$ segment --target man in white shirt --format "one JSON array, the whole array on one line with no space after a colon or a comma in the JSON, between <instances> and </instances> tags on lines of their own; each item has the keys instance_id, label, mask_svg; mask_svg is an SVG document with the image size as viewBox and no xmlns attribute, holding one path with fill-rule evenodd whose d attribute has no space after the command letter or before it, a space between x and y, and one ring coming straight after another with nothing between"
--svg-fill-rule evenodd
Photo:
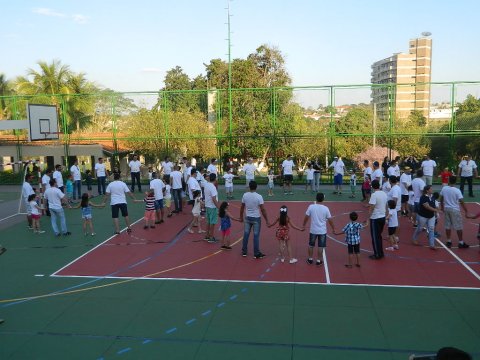
<instances>
[{"instance_id":1,"label":"man in white shirt","mask_svg":"<svg viewBox=\"0 0 480 360\"><path fill-rule=\"evenodd\" d=\"M343 177L346 170L344 162L343 162L341 157L335 156L333 161L330 165L329 168L333 168L333 172L334 176L333 180L334 182L334 188L335 188L333 193L341 195L342 191Z\"/></svg>"},{"instance_id":2,"label":"man in white shirt","mask_svg":"<svg viewBox=\"0 0 480 360\"><path fill-rule=\"evenodd\" d=\"M463 196L459 189L455 187L457 177L453 175L449 177L449 185L443 187L440 193L440 201L441 209L444 213L444 224L446 236L446 245L449 249L452 247L451 235L451 229L456 230L459 243L457 248L467 248L470 246L463 241L463 225L460 205L464 211L465 216L469 213L463 200Z\"/></svg>"},{"instance_id":3,"label":"man in white shirt","mask_svg":"<svg viewBox=\"0 0 480 360\"><path fill-rule=\"evenodd\" d=\"M218 194L217 189L214 184L216 180L216 173L210 173L207 177L208 180L204 187L205 206L206 212L205 216L207 225L205 238L209 243L213 243L217 242L214 236L215 229L218 219L218 214L217 210L219 206L218 201Z\"/></svg>"},{"instance_id":4,"label":"man in white shirt","mask_svg":"<svg viewBox=\"0 0 480 360\"><path fill-rule=\"evenodd\" d=\"M102 157L100 157L95 165L95 175L97 179L97 185L98 195L105 195L106 187L106 182L107 170Z\"/></svg>"},{"instance_id":5,"label":"man in white shirt","mask_svg":"<svg viewBox=\"0 0 480 360\"><path fill-rule=\"evenodd\" d=\"M118 219L120 210L125 221L127 228L127 233L131 233L130 221L129 220L127 203L125 194L128 194L135 202L135 197L130 191L128 187L124 182L120 180L120 174L115 172L114 177L114 181L110 182L108 185L104 196L103 205L105 205L108 197L110 197L110 201L113 223L114 221L115 234L120 234L119 221Z\"/></svg>"},{"instance_id":6,"label":"man in white shirt","mask_svg":"<svg viewBox=\"0 0 480 360\"><path fill-rule=\"evenodd\" d=\"M397 177L397 180L400 180L398 179L400 176L400 169L396 160L392 160L390 163L390 165L387 170L387 174L389 177L392 176L392 175Z\"/></svg>"},{"instance_id":7,"label":"man in white shirt","mask_svg":"<svg viewBox=\"0 0 480 360\"><path fill-rule=\"evenodd\" d=\"M435 169L437 165L435 161L431 159L430 159L429 155L426 155L423 160L421 166L422 171L423 169L424 179L426 185L432 185L432 181L434 174Z\"/></svg>"},{"instance_id":8,"label":"man in white shirt","mask_svg":"<svg viewBox=\"0 0 480 360\"><path fill-rule=\"evenodd\" d=\"M182 174L180 171L180 166L176 165L178 166L175 166L175 170L171 172L169 178L170 178L170 182L173 199L174 200L175 210L171 212L173 213L180 213L183 211L182 196Z\"/></svg>"},{"instance_id":9,"label":"man in white shirt","mask_svg":"<svg viewBox=\"0 0 480 360\"><path fill-rule=\"evenodd\" d=\"M64 185L62 173L62 165L58 164L56 165L55 166L55 170L53 173L52 178L56 180L56 184L59 190L63 192L64 194Z\"/></svg>"},{"instance_id":10,"label":"man in white shirt","mask_svg":"<svg viewBox=\"0 0 480 360\"><path fill-rule=\"evenodd\" d=\"M218 162L216 158L212 158L210 163L207 168L207 173L213 173L217 175L218 169L217 171L217 166Z\"/></svg>"},{"instance_id":11,"label":"man in white shirt","mask_svg":"<svg viewBox=\"0 0 480 360\"><path fill-rule=\"evenodd\" d=\"M50 181L50 187L46 190L45 194L45 198L48 200L50 213L51 213L51 225L55 236L59 236L63 235L66 236L71 235L67 228L65 214L61 203L68 204L68 201L64 193L58 189L55 178ZM57 218L61 219L60 220L60 228L61 232L59 231L57 223ZM67 206L70 207L70 205Z\"/></svg>"},{"instance_id":12,"label":"man in white shirt","mask_svg":"<svg viewBox=\"0 0 480 360\"><path fill-rule=\"evenodd\" d=\"M35 192L31 184L33 180L33 177L30 173L25 176L25 180L22 186L22 196L27 214L27 219L28 227L29 229L33 229L32 224L32 220L31 209L28 201L28 197L33 194L35 194Z\"/></svg>"},{"instance_id":13,"label":"man in white shirt","mask_svg":"<svg viewBox=\"0 0 480 360\"><path fill-rule=\"evenodd\" d=\"M466 181L468 184L469 197L474 197L473 188L473 177L478 178L478 173L477 166L474 160L471 159L470 155L466 155L460 163L459 162L457 176L461 177L460 178L460 190L463 195L464 193L464 186Z\"/></svg>"},{"instance_id":14,"label":"man in white shirt","mask_svg":"<svg viewBox=\"0 0 480 360\"><path fill-rule=\"evenodd\" d=\"M73 200L77 200L76 199L78 193L78 199L80 200L82 195L81 190L81 174L80 169L78 165L78 159L75 159L74 163L73 164L70 169L70 174L72 175L73 179Z\"/></svg>"},{"instance_id":15,"label":"man in white shirt","mask_svg":"<svg viewBox=\"0 0 480 360\"><path fill-rule=\"evenodd\" d=\"M171 162L169 157L167 155L165 158L161 163L163 174L166 181L170 182L170 175L174 168L174 164Z\"/></svg>"},{"instance_id":16,"label":"man in white shirt","mask_svg":"<svg viewBox=\"0 0 480 360\"><path fill-rule=\"evenodd\" d=\"M50 186L50 181L52 178L52 171L51 169L47 169L44 175L43 175L41 179L42 188L43 200L42 198L43 205L46 211L47 212L45 212L47 216L51 216L48 205L48 201L46 200L44 196L45 192Z\"/></svg>"},{"instance_id":17,"label":"man in white shirt","mask_svg":"<svg viewBox=\"0 0 480 360\"><path fill-rule=\"evenodd\" d=\"M152 175L152 179L150 183L150 189L154 189L156 221L154 223L159 224L164 222L164 202L163 198L164 198L165 185L162 180L157 177L157 173L153 171Z\"/></svg>"},{"instance_id":18,"label":"man in white shirt","mask_svg":"<svg viewBox=\"0 0 480 360\"><path fill-rule=\"evenodd\" d=\"M327 230L327 222L335 233L335 228L330 213L329 208L322 204L324 197L324 193L316 193L316 202L308 206L303 223L303 230L310 218L311 221L309 235L309 242L307 264L313 264L313 250L317 241L318 245L316 264L318 266L323 265L323 253L326 246Z\"/></svg>"},{"instance_id":19,"label":"man in white shirt","mask_svg":"<svg viewBox=\"0 0 480 360\"><path fill-rule=\"evenodd\" d=\"M135 189L135 185L137 182L138 190L140 192L142 191L141 186L140 174L141 168L141 163L138 159L138 155L133 155L132 159L129 163L130 172L131 176L131 192L133 193Z\"/></svg>"},{"instance_id":20,"label":"man in white shirt","mask_svg":"<svg viewBox=\"0 0 480 360\"><path fill-rule=\"evenodd\" d=\"M256 167L253 163L253 159L251 158L249 158L247 164L244 165L242 170L245 173L246 183L247 188L249 188L249 185L250 181L254 181L255 177L255 172L258 172Z\"/></svg>"},{"instance_id":21,"label":"man in white shirt","mask_svg":"<svg viewBox=\"0 0 480 360\"><path fill-rule=\"evenodd\" d=\"M266 256L260 250L261 215L263 216L268 226L270 225L267 213L264 207L264 201L262 196L256 192L257 184L254 180L249 183L249 192L244 193L240 210L240 219L244 224L244 232L242 244L242 256L247 257L248 243L249 237L253 227L253 236L254 258L260 259Z\"/></svg>"},{"instance_id":22,"label":"man in white shirt","mask_svg":"<svg viewBox=\"0 0 480 360\"><path fill-rule=\"evenodd\" d=\"M197 180L197 170L194 168L190 168L190 177L189 177L187 182L189 195L189 204L193 206L194 205L194 201L193 192L198 189L201 193L201 187L198 181Z\"/></svg>"},{"instance_id":23,"label":"man in white shirt","mask_svg":"<svg viewBox=\"0 0 480 360\"><path fill-rule=\"evenodd\" d=\"M412 180L411 173L411 168L407 166L405 167L404 168L404 172L400 177L401 199L401 212L403 216L407 216L408 214L408 198L409 200L408 192L408 188L411 184Z\"/></svg>"},{"instance_id":24,"label":"man in white shirt","mask_svg":"<svg viewBox=\"0 0 480 360\"><path fill-rule=\"evenodd\" d=\"M373 164L373 171L371 177L371 181L375 180L379 181L379 185L381 189L381 187L383 182L383 173L380 167L380 165L378 161L374 161Z\"/></svg>"},{"instance_id":25,"label":"man in white shirt","mask_svg":"<svg viewBox=\"0 0 480 360\"><path fill-rule=\"evenodd\" d=\"M401 189L397 182L397 178L394 174L389 177L389 181L391 189L389 191L387 195L387 201L390 200L394 200L396 205L396 212L400 211L401 207Z\"/></svg>"},{"instance_id":26,"label":"man in white shirt","mask_svg":"<svg viewBox=\"0 0 480 360\"><path fill-rule=\"evenodd\" d=\"M284 195L289 195L287 194L293 195L292 187L294 163L292 159L292 155L289 154L287 157L283 162L281 166L281 170L283 175L284 187Z\"/></svg>"},{"instance_id":27,"label":"man in white shirt","mask_svg":"<svg viewBox=\"0 0 480 360\"><path fill-rule=\"evenodd\" d=\"M382 233L386 220L386 216L388 212L387 205L387 194L380 190L380 185L378 180L373 180L371 185L373 193L371 195L369 203L370 207L369 206L370 229L372 241L373 255L369 256L370 259L378 260L384 257L382 238Z\"/></svg>"},{"instance_id":28,"label":"man in white shirt","mask_svg":"<svg viewBox=\"0 0 480 360\"><path fill-rule=\"evenodd\" d=\"M364 168L363 175L364 179L367 179L367 176L370 176L370 180L371 179L373 171L371 167L369 165L369 160L364 160L363 162Z\"/></svg>"},{"instance_id":29,"label":"man in white shirt","mask_svg":"<svg viewBox=\"0 0 480 360\"><path fill-rule=\"evenodd\" d=\"M230 168L227 173L223 176L225 182L225 186L226 198L229 199L233 199L233 180L235 176L233 174L233 170L234 169Z\"/></svg>"},{"instance_id":30,"label":"man in white shirt","mask_svg":"<svg viewBox=\"0 0 480 360\"><path fill-rule=\"evenodd\" d=\"M416 177L413 179L411 184L413 193L414 193L413 199L414 205L414 210L415 214L413 214L413 219L415 219L415 222L413 226L416 227L418 222L418 218L419 205L420 199L423 194L423 190L426 185L423 179L423 173L422 169L418 169L416 173Z\"/></svg>"}]
</instances>

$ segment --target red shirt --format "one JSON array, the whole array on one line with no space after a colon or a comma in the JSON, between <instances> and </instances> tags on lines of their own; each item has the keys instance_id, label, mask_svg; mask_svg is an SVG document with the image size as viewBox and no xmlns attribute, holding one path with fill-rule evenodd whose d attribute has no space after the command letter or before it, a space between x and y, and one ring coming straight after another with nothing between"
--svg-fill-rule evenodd
<instances>
[{"instance_id":1,"label":"red shirt","mask_svg":"<svg viewBox=\"0 0 480 360\"><path fill-rule=\"evenodd\" d=\"M449 177L453 175L454 174L450 171L444 171L440 174L441 178L442 184L448 184L449 180Z\"/></svg>"}]
</instances>

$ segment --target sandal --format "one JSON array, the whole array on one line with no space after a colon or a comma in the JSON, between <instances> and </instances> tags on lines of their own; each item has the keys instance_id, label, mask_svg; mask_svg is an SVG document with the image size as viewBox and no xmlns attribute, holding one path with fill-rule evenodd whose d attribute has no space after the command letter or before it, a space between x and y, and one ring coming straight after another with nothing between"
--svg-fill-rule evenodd
<instances>
[{"instance_id":1,"label":"sandal","mask_svg":"<svg viewBox=\"0 0 480 360\"><path fill-rule=\"evenodd\" d=\"M346 264L345 263L345 267L350 268L352 268L352 265Z\"/></svg>"}]
</instances>

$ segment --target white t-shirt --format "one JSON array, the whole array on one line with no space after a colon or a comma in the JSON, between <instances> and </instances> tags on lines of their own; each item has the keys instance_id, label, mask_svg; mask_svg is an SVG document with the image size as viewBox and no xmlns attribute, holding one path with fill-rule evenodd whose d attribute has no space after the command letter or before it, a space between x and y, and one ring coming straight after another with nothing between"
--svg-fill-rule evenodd
<instances>
[{"instance_id":1,"label":"white t-shirt","mask_svg":"<svg viewBox=\"0 0 480 360\"><path fill-rule=\"evenodd\" d=\"M425 176L433 176L434 169L437 165L435 161L430 159L431 160L424 160L421 165L423 172Z\"/></svg>"},{"instance_id":2,"label":"white t-shirt","mask_svg":"<svg viewBox=\"0 0 480 360\"><path fill-rule=\"evenodd\" d=\"M189 199L193 200L193 192L194 190L198 190L201 191L201 188L199 183L195 177L191 176L188 180Z\"/></svg>"},{"instance_id":3,"label":"white t-shirt","mask_svg":"<svg viewBox=\"0 0 480 360\"><path fill-rule=\"evenodd\" d=\"M246 217L250 217L259 218L261 217L260 210L260 205L263 205L264 203L263 197L259 194L255 192L247 192L243 194L242 198L242 202L245 206L246 212Z\"/></svg>"},{"instance_id":4,"label":"white t-shirt","mask_svg":"<svg viewBox=\"0 0 480 360\"><path fill-rule=\"evenodd\" d=\"M95 166L96 176L99 177L105 177L106 175L106 168L104 163L96 163Z\"/></svg>"},{"instance_id":5,"label":"white t-shirt","mask_svg":"<svg viewBox=\"0 0 480 360\"><path fill-rule=\"evenodd\" d=\"M388 227L398 227L399 224L398 219L398 214L396 209L388 209L389 216L388 223Z\"/></svg>"},{"instance_id":6,"label":"white t-shirt","mask_svg":"<svg viewBox=\"0 0 480 360\"><path fill-rule=\"evenodd\" d=\"M63 180L62 174L61 172L56 170L57 171L54 171L52 176L56 181L56 183L59 188L63 186L64 185Z\"/></svg>"},{"instance_id":7,"label":"white t-shirt","mask_svg":"<svg viewBox=\"0 0 480 360\"><path fill-rule=\"evenodd\" d=\"M395 176L396 176L395 173L396 170L395 167L391 166L389 167L388 167L387 171L387 175L390 176L394 175Z\"/></svg>"},{"instance_id":8,"label":"white t-shirt","mask_svg":"<svg viewBox=\"0 0 480 360\"><path fill-rule=\"evenodd\" d=\"M167 199L171 199L171 186L168 184L166 184L165 187L165 194L164 198Z\"/></svg>"},{"instance_id":9,"label":"white t-shirt","mask_svg":"<svg viewBox=\"0 0 480 360\"><path fill-rule=\"evenodd\" d=\"M111 200L110 204L113 205L119 204L123 204L127 203L125 193L131 192L130 191L128 187L124 182L119 180L115 180L115 181L109 183L106 189L106 193L111 195Z\"/></svg>"},{"instance_id":10,"label":"white t-shirt","mask_svg":"<svg viewBox=\"0 0 480 360\"><path fill-rule=\"evenodd\" d=\"M22 186L22 195L25 201L27 201L28 197L29 196L35 193L33 189L33 188L29 182L25 181Z\"/></svg>"},{"instance_id":11,"label":"white t-shirt","mask_svg":"<svg viewBox=\"0 0 480 360\"><path fill-rule=\"evenodd\" d=\"M33 200L29 202L30 210L32 215L40 215L39 209L37 208L37 204L35 200Z\"/></svg>"},{"instance_id":12,"label":"white t-shirt","mask_svg":"<svg viewBox=\"0 0 480 360\"><path fill-rule=\"evenodd\" d=\"M294 164L293 160L287 160L287 159L283 161L282 165L283 175L293 175L293 170Z\"/></svg>"},{"instance_id":13,"label":"white t-shirt","mask_svg":"<svg viewBox=\"0 0 480 360\"><path fill-rule=\"evenodd\" d=\"M217 197L218 193L216 188L214 184L212 183L207 182L204 187L205 205L206 208L216 208L216 206L212 198L214 198L218 201Z\"/></svg>"},{"instance_id":14,"label":"white t-shirt","mask_svg":"<svg viewBox=\"0 0 480 360\"><path fill-rule=\"evenodd\" d=\"M42 184L43 185L45 190L49 188L50 188L50 184L49 183L51 179L47 174L45 174L43 175L41 180Z\"/></svg>"},{"instance_id":15,"label":"white t-shirt","mask_svg":"<svg viewBox=\"0 0 480 360\"><path fill-rule=\"evenodd\" d=\"M217 174L217 167L213 164L209 164L207 168L207 172L209 173L213 173Z\"/></svg>"},{"instance_id":16,"label":"white t-shirt","mask_svg":"<svg viewBox=\"0 0 480 360\"><path fill-rule=\"evenodd\" d=\"M166 175L170 175L172 171L173 167L173 163L171 161L165 162L165 161L161 163L163 169L163 173ZM193 163L192 164L193 166Z\"/></svg>"},{"instance_id":17,"label":"white t-shirt","mask_svg":"<svg viewBox=\"0 0 480 360\"><path fill-rule=\"evenodd\" d=\"M386 216L387 202L387 195L385 192L381 191L374 191L371 195L371 197L369 203L370 205L374 205L374 208L370 217L370 219L377 219L382 218Z\"/></svg>"},{"instance_id":18,"label":"white t-shirt","mask_svg":"<svg viewBox=\"0 0 480 360\"><path fill-rule=\"evenodd\" d=\"M369 166L365 168L363 174L364 174L364 178L367 178L367 175L370 175L370 178L372 178L372 172L373 172L371 167Z\"/></svg>"},{"instance_id":19,"label":"white t-shirt","mask_svg":"<svg viewBox=\"0 0 480 360\"><path fill-rule=\"evenodd\" d=\"M191 175L191 171L193 167L192 166L188 166L190 167L187 167L183 173L184 181L187 182Z\"/></svg>"},{"instance_id":20,"label":"white t-shirt","mask_svg":"<svg viewBox=\"0 0 480 360\"><path fill-rule=\"evenodd\" d=\"M154 191L155 200L159 200L163 199L163 190L165 187L165 185L161 179L153 179L150 183L150 189L153 189Z\"/></svg>"},{"instance_id":21,"label":"white t-shirt","mask_svg":"<svg viewBox=\"0 0 480 360\"><path fill-rule=\"evenodd\" d=\"M61 200L65 195L61 190L56 187L51 187L45 191L44 197L48 200L49 208L51 209L58 210L62 209L62 205Z\"/></svg>"},{"instance_id":22,"label":"white t-shirt","mask_svg":"<svg viewBox=\"0 0 480 360\"><path fill-rule=\"evenodd\" d=\"M79 167L76 165L72 165L70 169L70 172L73 176L73 180L76 181L80 181L81 179L81 173Z\"/></svg>"},{"instance_id":23,"label":"white t-shirt","mask_svg":"<svg viewBox=\"0 0 480 360\"><path fill-rule=\"evenodd\" d=\"M408 186L411 185L412 179L411 174L404 173L400 176L400 180L401 194L404 195L408 195Z\"/></svg>"},{"instance_id":24,"label":"white t-shirt","mask_svg":"<svg viewBox=\"0 0 480 360\"><path fill-rule=\"evenodd\" d=\"M426 185L423 179L421 178L414 178L411 183L413 192L414 192L414 201L415 203L419 203L420 199L423 194L423 190Z\"/></svg>"},{"instance_id":25,"label":"white t-shirt","mask_svg":"<svg viewBox=\"0 0 480 360\"><path fill-rule=\"evenodd\" d=\"M371 180L378 180L380 185L381 186L382 186L383 180L383 173L381 169L379 168L375 170L374 170L371 176Z\"/></svg>"},{"instance_id":26,"label":"white t-shirt","mask_svg":"<svg viewBox=\"0 0 480 360\"><path fill-rule=\"evenodd\" d=\"M311 170L310 168L305 171L306 175L306 180L313 180L314 178L314 174L315 170L312 168Z\"/></svg>"},{"instance_id":27,"label":"white t-shirt","mask_svg":"<svg viewBox=\"0 0 480 360\"><path fill-rule=\"evenodd\" d=\"M253 180L255 175L256 167L253 163L248 163L244 165L243 170L247 179Z\"/></svg>"},{"instance_id":28,"label":"white t-shirt","mask_svg":"<svg viewBox=\"0 0 480 360\"><path fill-rule=\"evenodd\" d=\"M387 194L390 192L391 188L391 186L389 182L387 181L383 183L381 187L381 190Z\"/></svg>"},{"instance_id":29,"label":"white t-shirt","mask_svg":"<svg viewBox=\"0 0 480 360\"><path fill-rule=\"evenodd\" d=\"M333 161L330 165L330 167L332 167L334 171L334 175L335 175L339 174L343 176L344 174L344 168L345 166L342 160L340 158L339 160Z\"/></svg>"},{"instance_id":30,"label":"white t-shirt","mask_svg":"<svg viewBox=\"0 0 480 360\"><path fill-rule=\"evenodd\" d=\"M233 187L233 183L234 175L230 173L228 173L223 176L223 177L225 181L225 187Z\"/></svg>"},{"instance_id":31,"label":"white t-shirt","mask_svg":"<svg viewBox=\"0 0 480 360\"><path fill-rule=\"evenodd\" d=\"M476 162L472 160L466 161L468 160L462 160L459 165L458 167L459 167L461 171L460 176L463 177L469 177L473 176L473 171L478 168L477 167Z\"/></svg>"},{"instance_id":32,"label":"white t-shirt","mask_svg":"<svg viewBox=\"0 0 480 360\"><path fill-rule=\"evenodd\" d=\"M326 223L327 219L332 218L330 213L329 208L324 205L318 204L312 204L307 208L306 215L310 217L310 234L327 234L327 225Z\"/></svg>"},{"instance_id":33,"label":"white t-shirt","mask_svg":"<svg viewBox=\"0 0 480 360\"><path fill-rule=\"evenodd\" d=\"M395 200L396 198L396 209L398 212L401 208L401 189L399 185L397 184L395 184L395 185L390 188L392 189L388 192L387 199L390 200Z\"/></svg>"},{"instance_id":34,"label":"white t-shirt","mask_svg":"<svg viewBox=\"0 0 480 360\"><path fill-rule=\"evenodd\" d=\"M170 173L170 177L172 189L181 189L182 187L182 173L179 171L176 170Z\"/></svg>"},{"instance_id":35,"label":"white t-shirt","mask_svg":"<svg viewBox=\"0 0 480 360\"><path fill-rule=\"evenodd\" d=\"M131 160L129 163L130 170L133 174L134 173L140 172L141 162L139 160L133 161L135 160Z\"/></svg>"},{"instance_id":36,"label":"white t-shirt","mask_svg":"<svg viewBox=\"0 0 480 360\"><path fill-rule=\"evenodd\" d=\"M450 209L460 211L459 200L463 199L463 195L459 189L453 186L444 186L441 191L440 194L443 198L444 208L446 209Z\"/></svg>"}]
</instances>

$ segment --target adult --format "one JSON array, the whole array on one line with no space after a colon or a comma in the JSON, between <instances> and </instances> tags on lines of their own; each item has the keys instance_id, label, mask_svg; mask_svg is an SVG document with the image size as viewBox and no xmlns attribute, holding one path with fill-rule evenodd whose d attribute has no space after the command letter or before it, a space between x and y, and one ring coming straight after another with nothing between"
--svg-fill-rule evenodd
<instances>
[{"instance_id":1,"label":"adult","mask_svg":"<svg viewBox=\"0 0 480 360\"><path fill-rule=\"evenodd\" d=\"M24 182L22 186L22 196L26 212L27 212L27 221L28 227L29 229L33 229L32 224L32 218L31 209L28 201L28 197L33 194L35 194L35 192L31 184L33 180L33 175L29 173L27 173L25 177Z\"/></svg>"},{"instance_id":2,"label":"adult","mask_svg":"<svg viewBox=\"0 0 480 360\"><path fill-rule=\"evenodd\" d=\"M64 210L62 204L68 204L68 200L64 193L58 188L55 178L50 181L50 188L45 191L45 197L49 204L49 208L51 215L51 225L55 236L59 236L63 235L66 236L71 235L67 228L66 220ZM57 223L57 217L60 221L60 231L59 229Z\"/></svg>"},{"instance_id":3,"label":"adult","mask_svg":"<svg viewBox=\"0 0 480 360\"><path fill-rule=\"evenodd\" d=\"M94 169L95 171L95 175L97 179L97 185L98 195L105 195L106 187L106 182L107 170L102 157L99 157Z\"/></svg>"},{"instance_id":4,"label":"adult","mask_svg":"<svg viewBox=\"0 0 480 360\"><path fill-rule=\"evenodd\" d=\"M215 173L213 174L218 175L218 171L217 166L218 162L216 158L212 158L209 165L208 165L207 169L207 173Z\"/></svg>"},{"instance_id":5,"label":"adult","mask_svg":"<svg viewBox=\"0 0 480 360\"><path fill-rule=\"evenodd\" d=\"M292 190L293 174L294 163L292 159L292 155L289 154L286 159L282 162L281 166L281 170L283 174L284 188L284 195L288 194L292 195L294 194Z\"/></svg>"},{"instance_id":6,"label":"adult","mask_svg":"<svg viewBox=\"0 0 480 360\"><path fill-rule=\"evenodd\" d=\"M413 227L417 227L418 220L417 218L419 209L419 205L420 199L423 193L423 190L426 185L424 180L423 179L423 173L422 169L418 169L416 173L416 177L413 179L411 184L413 193L414 211L415 215L413 215L414 223Z\"/></svg>"},{"instance_id":7,"label":"adult","mask_svg":"<svg viewBox=\"0 0 480 360\"><path fill-rule=\"evenodd\" d=\"M174 164L170 161L170 157L168 156L167 156L163 159L165 160L161 162L161 165L165 181L169 183L170 181L170 177L171 173L174 169Z\"/></svg>"},{"instance_id":8,"label":"adult","mask_svg":"<svg viewBox=\"0 0 480 360\"><path fill-rule=\"evenodd\" d=\"M401 188L398 184L397 177L394 175L390 175L392 176L389 176L390 189L388 193L387 194L387 200L391 200L395 201L396 206L396 210L397 212L401 210Z\"/></svg>"},{"instance_id":9,"label":"adult","mask_svg":"<svg viewBox=\"0 0 480 360\"><path fill-rule=\"evenodd\" d=\"M400 174L400 168L396 159L394 160L392 160L388 169L387 170L387 174L390 179L390 176L396 176L397 178L397 180L399 180Z\"/></svg>"},{"instance_id":10,"label":"adult","mask_svg":"<svg viewBox=\"0 0 480 360\"><path fill-rule=\"evenodd\" d=\"M385 225L386 217L388 212L387 205L387 194L380 190L380 185L378 180L373 180L371 185L373 192L371 195L369 203L369 208L370 230L372 242L373 254L368 257L371 259L377 260L384 257L382 238L382 232Z\"/></svg>"},{"instance_id":11,"label":"adult","mask_svg":"<svg viewBox=\"0 0 480 360\"><path fill-rule=\"evenodd\" d=\"M409 200L408 192L408 188L411 184L412 180L411 173L411 169L409 166L405 166L407 167L404 167L404 171L400 177L401 199L401 211L402 215L407 216L408 214L408 198Z\"/></svg>"},{"instance_id":12,"label":"adult","mask_svg":"<svg viewBox=\"0 0 480 360\"><path fill-rule=\"evenodd\" d=\"M172 213L180 213L183 211L182 202L182 174L180 171L180 166L176 165L175 170L171 172L169 177L170 181L171 190L174 202L175 209Z\"/></svg>"},{"instance_id":13,"label":"adult","mask_svg":"<svg viewBox=\"0 0 480 360\"><path fill-rule=\"evenodd\" d=\"M53 173L52 178L56 180L56 185L60 191L65 192L63 179L62 172L62 166L61 164L57 164L56 166L55 164L55 170Z\"/></svg>"},{"instance_id":14,"label":"adult","mask_svg":"<svg viewBox=\"0 0 480 360\"><path fill-rule=\"evenodd\" d=\"M246 186L249 187L249 183L255 179L255 172L259 172L258 171L256 167L254 163L253 165L253 160L252 158L248 158L248 160L246 164L244 164L243 169L242 169L245 174L246 182Z\"/></svg>"},{"instance_id":15,"label":"adult","mask_svg":"<svg viewBox=\"0 0 480 360\"><path fill-rule=\"evenodd\" d=\"M80 200L82 195L81 188L82 184L81 183L81 173L80 169L78 165L78 159L75 159L73 164L70 168L70 173L73 179L73 200L76 200L78 194L78 199Z\"/></svg>"},{"instance_id":16,"label":"adult","mask_svg":"<svg viewBox=\"0 0 480 360\"><path fill-rule=\"evenodd\" d=\"M374 161L373 164L373 173L372 171L371 179L372 181L377 180L381 188L383 181L383 173L381 169L378 161Z\"/></svg>"},{"instance_id":17,"label":"adult","mask_svg":"<svg viewBox=\"0 0 480 360\"><path fill-rule=\"evenodd\" d=\"M317 158L312 162L312 166L314 170L314 184L313 189L315 192L319 192L320 188L321 179L321 175L322 167Z\"/></svg>"},{"instance_id":18,"label":"adult","mask_svg":"<svg viewBox=\"0 0 480 360\"><path fill-rule=\"evenodd\" d=\"M463 196L459 189L455 187L457 176L450 176L448 186L443 187L440 193L440 199L441 209L444 213L444 224L446 236L446 246L450 249L452 245L451 236L451 229L456 230L459 243L457 248L467 248L470 246L463 241L463 225L460 207L464 210L465 216L468 212L466 206L463 200Z\"/></svg>"},{"instance_id":19,"label":"adult","mask_svg":"<svg viewBox=\"0 0 480 360\"><path fill-rule=\"evenodd\" d=\"M346 170L344 162L343 162L341 157L335 156L333 162L329 165L331 166L328 167L333 168L334 178L333 177L334 183L334 194L338 194L341 195L342 191L343 177Z\"/></svg>"},{"instance_id":20,"label":"adult","mask_svg":"<svg viewBox=\"0 0 480 360\"><path fill-rule=\"evenodd\" d=\"M128 187L124 182L120 180L120 174L114 174L114 181L110 182L107 187L105 192L103 202L104 206L109 196L110 198L110 202L112 217L114 225L114 234L120 234L119 221L118 219L120 211L124 218L127 228L127 233L131 233L130 221L129 220L128 210L126 198L126 193L135 201L135 197Z\"/></svg>"},{"instance_id":21,"label":"adult","mask_svg":"<svg viewBox=\"0 0 480 360\"><path fill-rule=\"evenodd\" d=\"M477 166L474 160L472 160L470 155L466 155L458 165L458 170L457 174L460 178L460 190L463 196L464 192L464 186L466 181L468 184L469 197L474 197L473 188L473 176L478 177L478 173Z\"/></svg>"},{"instance_id":22,"label":"adult","mask_svg":"<svg viewBox=\"0 0 480 360\"><path fill-rule=\"evenodd\" d=\"M429 246L432 250L436 250L435 245L435 213L438 213L440 211L436 207L436 202L432 195L433 191L432 185L426 185L423 190L423 194L420 199L418 213L418 225L413 235L412 241L415 245L419 245L417 238L419 233L425 228L427 228Z\"/></svg>"},{"instance_id":23,"label":"adult","mask_svg":"<svg viewBox=\"0 0 480 360\"><path fill-rule=\"evenodd\" d=\"M137 182L138 191L140 192L142 191L141 186L140 174L141 172L141 163L138 159L138 155L133 155L133 157L131 161L130 161L128 165L130 169L131 181L131 191L133 194L135 189L135 185Z\"/></svg>"},{"instance_id":24,"label":"adult","mask_svg":"<svg viewBox=\"0 0 480 360\"><path fill-rule=\"evenodd\" d=\"M204 187L204 193L205 201L204 201L206 212L206 224L207 222L205 239L210 243L214 243L217 242L214 235L215 230L215 226L217 223L218 218L218 214L217 210L219 206L218 201L218 194L217 189L214 184L216 181L216 173L210 173L207 177L208 180Z\"/></svg>"},{"instance_id":25,"label":"adult","mask_svg":"<svg viewBox=\"0 0 480 360\"><path fill-rule=\"evenodd\" d=\"M364 180L367 179L368 175L369 176L371 180L373 171L369 164L369 160L365 159L363 162L364 169L363 172L363 176Z\"/></svg>"},{"instance_id":26,"label":"adult","mask_svg":"<svg viewBox=\"0 0 480 360\"><path fill-rule=\"evenodd\" d=\"M268 226L269 222L267 213L264 207L264 201L262 196L256 192L257 184L254 180L249 183L249 191L242 196L242 202L240 210L240 219L244 224L244 232L242 246L242 256L246 258L247 254L248 243L250 234L253 227L253 237L254 259L260 259L266 256L260 250L260 240L261 220L261 216L263 216Z\"/></svg>"},{"instance_id":27,"label":"adult","mask_svg":"<svg viewBox=\"0 0 480 360\"><path fill-rule=\"evenodd\" d=\"M159 224L164 222L164 199L165 185L162 180L157 177L157 173L153 171L152 175L152 179L150 182L150 189L154 190L155 204L155 211L156 219L155 224Z\"/></svg>"},{"instance_id":28,"label":"adult","mask_svg":"<svg viewBox=\"0 0 480 360\"><path fill-rule=\"evenodd\" d=\"M390 160L388 156L385 156L381 165L382 169L383 177L387 177L387 172L388 168L390 165Z\"/></svg>"},{"instance_id":29,"label":"adult","mask_svg":"<svg viewBox=\"0 0 480 360\"><path fill-rule=\"evenodd\" d=\"M49 210L48 203L44 196L45 192L50 186L50 181L52 178L52 171L51 169L47 169L45 173L42 177L41 180L43 199L42 198L44 208L46 209L46 215L49 216L51 215Z\"/></svg>"},{"instance_id":30,"label":"adult","mask_svg":"<svg viewBox=\"0 0 480 360\"><path fill-rule=\"evenodd\" d=\"M430 159L429 155L425 155L423 160L421 164L421 168L423 172L424 178L426 185L432 185L433 178L437 164L434 160Z\"/></svg>"},{"instance_id":31,"label":"adult","mask_svg":"<svg viewBox=\"0 0 480 360\"><path fill-rule=\"evenodd\" d=\"M194 168L190 168L190 175L187 182L189 195L189 204L193 206L194 204L194 200L193 193L196 189L197 190L201 192L201 187L198 180L197 179L197 170Z\"/></svg>"}]
</instances>

